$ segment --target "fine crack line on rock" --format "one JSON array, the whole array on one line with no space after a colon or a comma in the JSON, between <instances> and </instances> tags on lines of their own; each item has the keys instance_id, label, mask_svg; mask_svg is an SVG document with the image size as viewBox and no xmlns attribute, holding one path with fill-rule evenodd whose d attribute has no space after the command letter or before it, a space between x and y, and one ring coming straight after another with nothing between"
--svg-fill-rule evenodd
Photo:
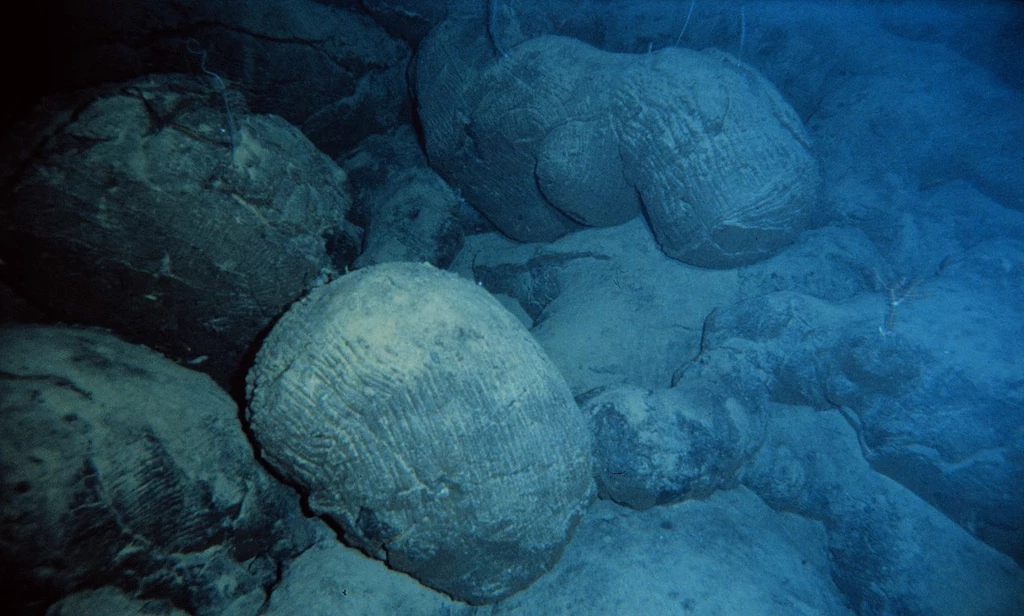
<instances>
[{"instance_id":1,"label":"fine crack line on rock","mask_svg":"<svg viewBox=\"0 0 1024 616\"><path fill-rule=\"evenodd\" d=\"M26 381L46 383L56 387L69 390L90 401L94 400L91 393L80 387L70 380L65 378L53 375L22 375L5 372L0 372L0 379L15 381Z\"/></svg>"}]
</instances>

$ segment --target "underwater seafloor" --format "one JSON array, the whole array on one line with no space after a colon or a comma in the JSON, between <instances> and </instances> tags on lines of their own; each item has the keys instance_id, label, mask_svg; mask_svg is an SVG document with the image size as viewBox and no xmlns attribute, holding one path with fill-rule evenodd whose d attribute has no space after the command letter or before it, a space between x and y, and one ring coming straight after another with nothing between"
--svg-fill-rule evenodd
<instances>
[{"instance_id":1,"label":"underwater seafloor","mask_svg":"<svg viewBox=\"0 0 1024 616\"><path fill-rule=\"evenodd\" d=\"M69 3L29 25L53 45L47 74L19 69L26 83L3 116L0 186L0 471L0 582L9 614L581 614L691 614L1024 615L1024 5L1018 2L525 2L153 2L144 10L111 0L84 7ZM513 503L560 490L558 473L498 467L481 485L529 474L537 490L464 501L439 523L430 508L449 488L407 506L402 465L435 464L441 447L383 428L390 471L363 494L321 483L316 467L359 472L345 437L322 434L343 422L330 414L330 371L306 373L308 402L328 414L287 428L315 445L279 456L246 402L266 382L245 374L274 354L259 348L290 307L357 272L397 261L433 263L490 294L527 329L578 405L593 455L583 511L553 546L484 532ZM432 379L466 355L497 390L518 379L515 356L476 357L463 333L422 333ZM494 452L451 427L452 458L530 460L532 420ZM540 576L510 570L479 581L504 540L546 565ZM441 376L430 405L501 424L501 408L449 408ZM404 316L368 294L365 309L389 330L415 306ZM449 542L476 547L435 562L422 555ZM561 513L540 500L522 508L537 519ZM405 375L396 373L380 392L402 392ZM319 438L334 439L335 453L317 450Z\"/></svg>"}]
</instances>

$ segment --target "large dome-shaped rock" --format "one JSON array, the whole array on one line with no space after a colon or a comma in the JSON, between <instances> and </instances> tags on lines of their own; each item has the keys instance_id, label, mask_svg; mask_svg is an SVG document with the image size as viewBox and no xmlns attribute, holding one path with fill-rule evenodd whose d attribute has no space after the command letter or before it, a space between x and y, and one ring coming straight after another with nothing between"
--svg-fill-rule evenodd
<instances>
[{"instance_id":1,"label":"large dome-shaped rock","mask_svg":"<svg viewBox=\"0 0 1024 616\"><path fill-rule=\"evenodd\" d=\"M436 28L423 42L416 59L414 85L429 163L499 230L519 242L551 241L584 225L616 225L640 214L640 201L624 175L616 143L608 85L606 55L581 43L558 37L544 37L520 46L495 61L495 50L473 21L449 19Z\"/></svg>"},{"instance_id":2,"label":"large dome-shaped rock","mask_svg":"<svg viewBox=\"0 0 1024 616\"><path fill-rule=\"evenodd\" d=\"M495 601L530 584L555 562L593 492L589 429L563 378L523 326L484 290L470 282L425 264L391 263L358 270L311 293L283 316L266 340L251 371L249 419L263 457L286 478L308 490L310 509L337 522L346 540L431 587L473 604Z\"/></svg>"},{"instance_id":3,"label":"large dome-shaped rock","mask_svg":"<svg viewBox=\"0 0 1024 616\"><path fill-rule=\"evenodd\" d=\"M802 122L768 80L748 66L721 52L669 48L644 55L612 54L567 37L542 36L500 51L472 21L451 19L441 24L424 40L417 57L415 79L417 101L430 163L502 232L519 241L550 241L583 225L604 226L622 223L643 210L666 255L703 267L733 267L769 257L793 241L813 223L819 175Z\"/></svg>"},{"instance_id":4,"label":"large dome-shaped rock","mask_svg":"<svg viewBox=\"0 0 1024 616\"><path fill-rule=\"evenodd\" d=\"M810 151L810 141L798 116L768 80L751 67L722 52L668 48L634 63L625 69L612 106L617 120L626 173L643 201L644 212L665 254L687 263L707 267L735 267L768 258L794 242L814 222L819 178L817 163Z\"/></svg>"},{"instance_id":5,"label":"large dome-shaped rock","mask_svg":"<svg viewBox=\"0 0 1024 616\"><path fill-rule=\"evenodd\" d=\"M42 106L24 130L6 137L0 163L0 277L55 320L107 327L133 342L145 344L179 361L188 361L227 385L252 341L280 312L327 272L343 270L358 254L362 232L346 219L351 204L344 172L292 126L277 116L244 114L243 100L202 80L179 75L160 75L77 94L75 100Z\"/></svg>"},{"instance_id":6,"label":"large dome-shaped rock","mask_svg":"<svg viewBox=\"0 0 1024 616\"><path fill-rule=\"evenodd\" d=\"M0 593L7 613L40 613L46 605L69 593L109 585L124 588L130 597L165 600L194 615L253 614L266 599L265 589L274 582L281 561L305 548L304 521L295 493L275 481L257 462L241 427L236 404L206 376L183 368L150 350L126 343L102 331L64 327L20 326L0 328ZM111 604L107 613L130 613Z\"/></svg>"}]
</instances>

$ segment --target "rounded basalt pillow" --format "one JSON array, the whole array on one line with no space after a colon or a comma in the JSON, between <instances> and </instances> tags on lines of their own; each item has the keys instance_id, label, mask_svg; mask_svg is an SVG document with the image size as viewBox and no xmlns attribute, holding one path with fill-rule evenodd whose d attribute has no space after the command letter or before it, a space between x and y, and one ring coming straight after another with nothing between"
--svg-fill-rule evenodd
<instances>
[{"instance_id":1,"label":"rounded basalt pillow","mask_svg":"<svg viewBox=\"0 0 1024 616\"><path fill-rule=\"evenodd\" d=\"M687 379L668 389L648 390L630 385L620 384L599 388L581 396L579 402L584 413L590 420L595 438L594 458L595 476L600 496L637 510L689 500L706 498L716 491L735 487L744 466L764 443L766 419L762 404L753 396L716 382L709 383Z\"/></svg>"},{"instance_id":2,"label":"rounded basalt pillow","mask_svg":"<svg viewBox=\"0 0 1024 616\"><path fill-rule=\"evenodd\" d=\"M280 312L323 278L352 264L362 244L362 231L348 220L352 204L346 174L294 127L278 116L245 113L244 100L203 80L181 75L152 75L129 83L112 84L44 101L32 115L0 140L0 279L45 313L47 320L100 326L213 376L222 386L234 386L238 371L248 360L250 345Z\"/></svg>"},{"instance_id":3,"label":"rounded basalt pillow","mask_svg":"<svg viewBox=\"0 0 1024 616\"><path fill-rule=\"evenodd\" d=\"M338 524L344 540L416 579L459 600L477 604L495 601L529 585L554 564L593 493L589 428L564 379L524 327L480 286L426 264L388 263L356 271L318 289L288 311L268 335L250 373L248 419L263 456L280 474L306 491L311 510Z\"/></svg>"},{"instance_id":4,"label":"rounded basalt pillow","mask_svg":"<svg viewBox=\"0 0 1024 616\"><path fill-rule=\"evenodd\" d=\"M294 494L270 476L256 460L240 423L236 403L207 376L188 370L146 348L121 341L105 331L58 326L11 326L0 327L0 595L7 614L41 614L46 606L72 593L108 586L125 589L124 603L144 598L155 604L136 610L114 600L70 601L66 613L121 614L155 613L163 601L196 616L255 613L273 584L280 564L308 547L304 519Z\"/></svg>"},{"instance_id":5,"label":"rounded basalt pillow","mask_svg":"<svg viewBox=\"0 0 1024 616\"><path fill-rule=\"evenodd\" d=\"M620 225L642 212L665 255L689 264L712 268L732 268L767 259L787 247L821 219L818 166L803 122L770 81L753 68L722 52L668 48L645 54L610 53L565 36L538 36L496 55L492 44L470 20L449 19L434 29L418 48L413 81L429 163L500 231L519 242L551 241L583 226Z\"/></svg>"}]
</instances>

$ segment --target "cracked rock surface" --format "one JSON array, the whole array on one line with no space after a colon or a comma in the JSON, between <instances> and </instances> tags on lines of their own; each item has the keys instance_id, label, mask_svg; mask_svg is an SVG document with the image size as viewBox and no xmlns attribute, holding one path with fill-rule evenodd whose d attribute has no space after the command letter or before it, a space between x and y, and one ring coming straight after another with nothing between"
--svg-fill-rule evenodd
<instances>
[{"instance_id":1,"label":"cracked rock surface","mask_svg":"<svg viewBox=\"0 0 1024 616\"><path fill-rule=\"evenodd\" d=\"M278 562L304 549L303 521L296 496L271 478L256 462L239 423L236 406L208 377L181 368L150 350L127 344L100 330L39 326L13 326L0 329L0 466L3 470L0 494L0 577L8 606L31 613L72 592L104 586L121 587L135 596L164 598L176 608L195 615L252 614L263 604L265 589L276 581Z\"/></svg>"},{"instance_id":2,"label":"cracked rock surface","mask_svg":"<svg viewBox=\"0 0 1024 616\"><path fill-rule=\"evenodd\" d=\"M562 376L522 325L479 286L425 264L391 263L356 270L316 290L287 311L267 337L250 372L248 418L264 459L287 479L308 492L310 509L337 524L346 542L458 600L476 604L491 603L528 586L555 563L592 497L591 441L586 422Z\"/></svg>"},{"instance_id":3,"label":"cracked rock surface","mask_svg":"<svg viewBox=\"0 0 1024 616\"><path fill-rule=\"evenodd\" d=\"M7 282L55 320L105 326L136 343L146 344L179 361L189 362L228 385L251 341L273 317L328 271L343 270L358 254L362 231L346 219L351 203L345 173L292 126L277 116L245 114L233 98L210 88L205 81L179 75L157 75L150 78L89 91L65 101L50 101L24 130L9 136L0 169L0 187L8 197L0 207L0 253ZM224 106L227 100L234 106L230 123Z\"/></svg>"}]
</instances>

